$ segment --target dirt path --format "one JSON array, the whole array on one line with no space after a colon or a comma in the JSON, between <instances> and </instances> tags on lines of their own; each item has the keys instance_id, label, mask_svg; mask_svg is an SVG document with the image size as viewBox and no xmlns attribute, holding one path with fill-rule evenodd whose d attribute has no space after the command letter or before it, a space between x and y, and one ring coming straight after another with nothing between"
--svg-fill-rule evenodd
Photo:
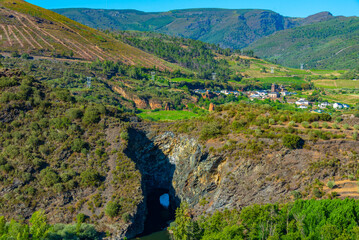
<instances>
[{"instance_id":1,"label":"dirt path","mask_svg":"<svg viewBox=\"0 0 359 240\"><path fill-rule=\"evenodd\" d=\"M24 45L17 36L12 29L12 26L8 25L8 29L9 31L14 37L21 46L22 47L24 47Z\"/></svg>"},{"instance_id":2,"label":"dirt path","mask_svg":"<svg viewBox=\"0 0 359 240\"><path fill-rule=\"evenodd\" d=\"M30 33L26 30L26 26L23 26L22 28L25 33L29 36L30 39L31 37L32 42L34 42L38 47L42 48L42 46L37 42L39 41L36 41Z\"/></svg>"},{"instance_id":3,"label":"dirt path","mask_svg":"<svg viewBox=\"0 0 359 240\"><path fill-rule=\"evenodd\" d=\"M27 43L28 41L28 44L32 46L32 48L36 49L34 48L36 48L28 38L15 26L13 27L15 28L18 33L19 31L19 33L23 38Z\"/></svg>"},{"instance_id":4,"label":"dirt path","mask_svg":"<svg viewBox=\"0 0 359 240\"><path fill-rule=\"evenodd\" d=\"M11 47L13 45L8 33L5 26L3 25L0 26L2 27L4 32L5 32L6 37Z\"/></svg>"}]
</instances>

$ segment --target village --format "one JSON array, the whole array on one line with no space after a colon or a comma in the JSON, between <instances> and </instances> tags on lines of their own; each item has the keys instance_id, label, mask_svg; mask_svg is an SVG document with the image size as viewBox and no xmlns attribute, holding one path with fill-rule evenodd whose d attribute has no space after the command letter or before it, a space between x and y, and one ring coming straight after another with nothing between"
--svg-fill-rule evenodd
<instances>
[{"instance_id":1,"label":"village","mask_svg":"<svg viewBox=\"0 0 359 240\"><path fill-rule=\"evenodd\" d=\"M245 96L252 100L258 99L259 100L266 100L264 99L276 100L283 103L294 104L300 109L305 109L312 108L315 112L322 113L324 109L332 108L338 110L349 109L350 107L349 105L337 102L333 103L326 102L315 103L303 98L296 97L297 92L292 92L288 91L286 87L282 85L278 85L273 83L270 90L264 90L242 91L233 91L229 90L213 91L206 89L195 89L194 92L201 95L205 99L211 99L222 94L224 95Z\"/></svg>"}]
</instances>

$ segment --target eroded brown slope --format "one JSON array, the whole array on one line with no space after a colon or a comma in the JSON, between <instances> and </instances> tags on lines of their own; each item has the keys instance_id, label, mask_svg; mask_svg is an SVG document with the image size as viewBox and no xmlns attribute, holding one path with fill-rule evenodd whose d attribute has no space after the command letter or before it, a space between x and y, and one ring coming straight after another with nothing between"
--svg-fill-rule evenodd
<instances>
[{"instance_id":1,"label":"eroded brown slope","mask_svg":"<svg viewBox=\"0 0 359 240\"><path fill-rule=\"evenodd\" d=\"M156 66L161 69L172 69L177 67L158 58L112 38L98 31L85 26L53 12L30 4L20 0L0 0L0 46L1 52L11 52L18 51L20 54L25 53L41 56L56 56L89 60L105 60L120 61L127 64L151 67Z\"/></svg>"}]
</instances>

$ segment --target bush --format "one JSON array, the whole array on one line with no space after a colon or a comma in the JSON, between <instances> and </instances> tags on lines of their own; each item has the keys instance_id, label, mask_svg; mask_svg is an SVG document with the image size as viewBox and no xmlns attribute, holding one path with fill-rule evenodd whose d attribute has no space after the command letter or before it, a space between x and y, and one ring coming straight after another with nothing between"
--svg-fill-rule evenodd
<instances>
[{"instance_id":1,"label":"bush","mask_svg":"<svg viewBox=\"0 0 359 240\"><path fill-rule=\"evenodd\" d=\"M304 140L300 137L296 135L287 134L282 138L283 144L286 147L290 149L295 149L302 148L304 144Z\"/></svg>"},{"instance_id":2,"label":"bush","mask_svg":"<svg viewBox=\"0 0 359 240\"><path fill-rule=\"evenodd\" d=\"M322 125L323 128L327 128L327 130L329 126L327 122L324 122Z\"/></svg>"},{"instance_id":3,"label":"bush","mask_svg":"<svg viewBox=\"0 0 359 240\"><path fill-rule=\"evenodd\" d=\"M128 141L129 139L129 135L127 131L123 131L122 133L121 131L120 138L123 140Z\"/></svg>"},{"instance_id":4,"label":"bush","mask_svg":"<svg viewBox=\"0 0 359 240\"><path fill-rule=\"evenodd\" d=\"M333 181L328 181L327 186L328 188L333 189L335 186L335 182Z\"/></svg>"},{"instance_id":5,"label":"bush","mask_svg":"<svg viewBox=\"0 0 359 240\"><path fill-rule=\"evenodd\" d=\"M40 172L39 177L40 182L43 186L50 187L60 182L60 178L57 173L53 170L49 168L46 168Z\"/></svg>"},{"instance_id":6,"label":"bush","mask_svg":"<svg viewBox=\"0 0 359 240\"><path fill-rule=\"evenodd\" d=\"M85 148L86 149L88 145L88 144L81 139L79 138L78 138L74 140L71 146L72 151L77 152L81 152L83 148L84 149Z\"/></svg>"},{"instance_id":7,"label":"bush","mask_svg":"<svg viewBox=\"0 0 359 240\"><path fill-rule=\"evenodd\" d=\"M89 169L81 173L81 185L86 186L97 186L100 184L101 180L101 175L94 169Z\"/></svg>"},{"instance_id":8,"label":"bush","mask_svg":"<svg viewBox=\"0 0 359 240\"><path fill-rule=\"evenodd\" d=\"M340 117L338 117L335 119L336 123L338 123L344 120Z\"/></svg>"},{"instance_id":9,"label":"bush","mask_svg":"<svg viewBox=\"0 0 359 240\"><path fill-rule=\"evenodd\" d=\"M359 130L359 125L354 125L354 129L357 130Z\"/></svg>"},{"instance_id":10,"label":"bush","mask_svg":"<svg viewBox=\"0 0 359 240\"><path fill-rule=\"evenodd\" d=\"M86 108L83 119L83 122L86 124L91 124L100 122L101 118L101 113L99 109L95 107L89 107L87 108Z\"/></svg>"},{"instance_id":11,"label":"bush","mask_svg":"<svg viewBox=\"0 0 359 240\"><path fill-rule=\"evenodd\" d=\"M71 108L73 109L69 109L67 112L67 116L72 120L77 119L81 119L83 115L83 113L80 109L76 108Z\"/></svg>"},{"instance_id":12,"label":"bush","mask_svg":"<svg viewBox=\"0 0 359 240\"><path fill-rule=\"evenodd\" d=\"M339 129L339 126L338 125L334 123L333 126L332 124L333 129Z\"/></svg>"},{"instance_id":13,"label":"bush","mask_svg":"<svg viewBox=\"0 0 359 240\"><path fill-rule=\"evenodd\" d=\"M357 140L358 142L359 138L358 133L356 132L354 132L352 136L353 138L353 140Z\"/></svg>"},{"instance_id":14,"label":"bush","mask_svg":"<svg viewBox=\"0 0 359 240\"><path fill-rule=\"evenodd\" d=\"M343 129L348 130L349 128L349 124L344 124L343 127Z\"/></svg>"},{"instance_id":15,"label":"bush","mask_svg":"<svg viewBox=\"0 0 359 240\"><path fill-rule=\"evenodd\" d=\"M293 121L290 121L288 125L291 127L293 127L297 124Z\"/></svg>"},{"instance_id":16,"label":"bush","mask_svg":"<svg viewBox=\"0 0 359 240\"><path fill-rule=\"evenodd\" d=\"M202 130L201 131L201 139L205 139L204 140L212 138L217 136L221 134L221 132L222 126L217 122L211 122L204 126Z\"/></svg>"},{"instance_id":17,"label":"bush","mask_svg":"<svg viewBox=\"0 0 359 240\"><path fill-rule=\"evenodd\" d=\"M319 123L317 122L313 122L312 124L313 128L319 128Z\"/></svg>"},{"instance_id":18,"label":"bush","mask_svg":"<svg viewBox=\"0 0 359 240\"><path fill-rule=\"evenodd\" d=\"M309 122L305 121L304 121L300 124L305 128L309 128L310 127Z\"/></svg>"},{"instance_id":19,"label":"bush","mask_svg":"<svg viewBox=\"0 0 359 240\"><path fill-rule=\"evenodd\" d=\"M106 206L105 209L105 214L108 216L112 218L117 217L121 209L121 206L118 201L109 201Z\"/></svg>"}]
</instances>

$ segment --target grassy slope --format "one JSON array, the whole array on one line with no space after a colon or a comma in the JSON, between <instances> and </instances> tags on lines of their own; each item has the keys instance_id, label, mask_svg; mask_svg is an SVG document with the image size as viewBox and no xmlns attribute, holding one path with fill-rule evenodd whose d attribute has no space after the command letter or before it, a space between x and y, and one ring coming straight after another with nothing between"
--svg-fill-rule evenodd
<instances>
[{"instance_id":1,"label":"grassy slope","mask_svg":"<svg viewBox=\"0 0 359 240\"><path fill-rule=\"evenodd\" d=\"M255 51L258 56L278 61L281 64L292 67L299 67L301 63L306 64L306 68L344 69L353 68L358 66L357 61L359 50L359 18L355 17L347 18L343 17L324 22L282 31L257 41L248 48Z\"/></svg>"},{"instance_id":2,"label":"grassy slope","mask_svg":"<svg viewBox=\"0 0 359 240\"><path fill-rule=\"evenodd\" d=\"M0 6L4 6L0 10L0 33L3 37L0 41L2 51L16 51L32 53L32 54L49 56L62 53L68 56L73 52L75 58L90 60L96 59L121 61L130 64L136 64L149 67L156 66L162 69L174 69L178 68L177 66L166 62L160 59L112 38L98 31L78 23L54 12L44 9L20 0L0 0Z\"/></svg>"}]
</instances>

